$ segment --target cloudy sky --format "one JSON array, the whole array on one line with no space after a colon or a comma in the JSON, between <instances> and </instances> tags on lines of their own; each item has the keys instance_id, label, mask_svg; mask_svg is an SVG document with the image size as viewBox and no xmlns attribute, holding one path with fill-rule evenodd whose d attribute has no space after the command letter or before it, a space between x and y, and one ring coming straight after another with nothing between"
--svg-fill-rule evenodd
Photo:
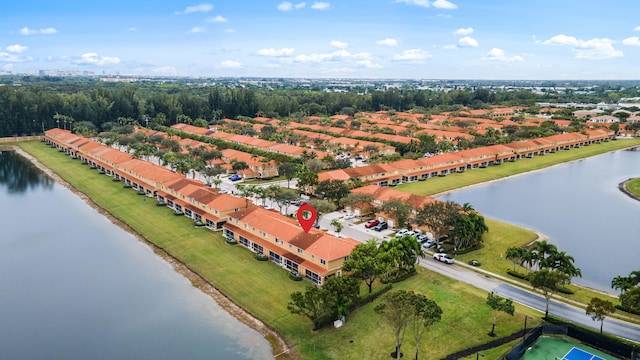
<instances>
[{"instance_id":1,"label":"cloudy sky","mask_svg":"<svg viewBox=\"0 0 640 360\"><path fill-rule=\"evenodd\" d=\"M640 2L616 0L607 1L561 0L518 1L514 0L343 0L311 1L221 0L211 2L123 0L95 1L61 0L19 0L0 3L0 71L33 72L40 70L85 70L97 73L130 75L303 77L450 79L640 79Z\"/></svg>"}]
</instances>

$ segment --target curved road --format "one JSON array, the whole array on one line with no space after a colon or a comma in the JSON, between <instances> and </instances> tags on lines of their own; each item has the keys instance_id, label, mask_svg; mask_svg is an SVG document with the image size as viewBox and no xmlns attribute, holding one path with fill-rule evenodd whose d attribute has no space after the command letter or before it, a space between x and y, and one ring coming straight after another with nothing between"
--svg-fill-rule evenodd
<instances>
[{"instance_id":1,"label":"curved road","mask_svg":"<svg viewBox=\"0 0 640 360\"><path fill-rule=\"evenodd\" d=\"M429 257L425 259L420 259L419 264L423 267L446 276L469 284L489 292L493 291L503 297L511 299L516 302L540 311L544 313L546 301L544 297L536 293L525 290L505 283L499 280L472 271L461 266L449 265L435 261ZM549 308L549 313L562 318L568 321L599 330L600 326L600 322L593 321L590 316L586 315L584 310L552 299ZM610 318L605 318L603 330L608 333L627 339L640 342L640 326L621 320Z\"/></svg>"}]
</instances>

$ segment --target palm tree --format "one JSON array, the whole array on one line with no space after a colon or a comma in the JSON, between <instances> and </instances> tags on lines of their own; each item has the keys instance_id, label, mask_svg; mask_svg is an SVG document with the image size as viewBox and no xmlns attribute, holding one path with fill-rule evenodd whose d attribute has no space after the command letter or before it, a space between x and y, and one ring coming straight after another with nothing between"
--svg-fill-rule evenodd
<instances>
[{"instance_id":1,"label":"palm tree","mask_svg":"<svg viewBox=\"0 0 640 360\"><path fill-rule=\"evenodd\" d=\"M546 240L542 240L533 244L532 249L536 254L536 260L537 264L540 269L544 268L548 268L552 267L552 263L550 258L553 254L557 253L557 249L556 245L548 243Z\"/></svg>"},{"instance_id":2,"label":"palm tree","mask_svg":"<svg viewBox=\"0 0 640 360\"><path fill-rule=\"evenodd\" d=\"M628 277L616 276L612 281L610 286L614 289L620 290L622 294L626 291L630 290L633 286L632 280Z\"/></svg>"}]
</instances>

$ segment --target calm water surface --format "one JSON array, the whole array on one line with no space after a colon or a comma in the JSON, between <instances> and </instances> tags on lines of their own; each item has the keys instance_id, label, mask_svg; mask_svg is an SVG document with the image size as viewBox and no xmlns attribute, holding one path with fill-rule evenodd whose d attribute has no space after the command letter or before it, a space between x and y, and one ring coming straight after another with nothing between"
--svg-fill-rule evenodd
<instances>
[{"instance_id":1,"label":"calm water surface","mask_svg":"<svg viewBox=\"0 0 640 360\"><path fill-rule=\"evenodd\" d=\"M613 152L494 182L453 192L438 198L463 203L468 202L487 217L537 230L549 237L549 241L575 258L575 265L581 269L583 278L574 278L573 282L604 291L614 292L610 286L612 278L618 275L627 276L631 271L640 269L640 203L619 191L617 187L620 182L633 177L640 177L640 151L636 150Z\"/></svg>"},{"instance_id":2,"label":"calm water surface","mask_svg":"<svg viewBox=\"0 0 640 360\"><path fill-rule=\"evenodd\" d=\"M0 157L0 317L0 359L272 359L270 345L260 334L236 320L132 236L111 223L68 190L53 181L23 159L11 152L1 152Z\"/></svg>"}]
</instances>

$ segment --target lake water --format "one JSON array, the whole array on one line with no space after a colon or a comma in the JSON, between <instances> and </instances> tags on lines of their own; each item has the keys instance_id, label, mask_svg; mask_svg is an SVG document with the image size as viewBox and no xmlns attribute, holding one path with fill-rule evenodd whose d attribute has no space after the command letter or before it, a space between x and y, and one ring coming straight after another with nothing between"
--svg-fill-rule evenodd
<instances>
[{"instance_id":1,"label":"lake water","mask_svg":"<svg viewBox=\"0 0 640 360\"><path fill-rule=\"evenodd\" d=\"M67 189L53 181L21 157L7 151L0 153L0 322L0 359L272 359L270 345L260 334L235 319L134 237L110 222Z\"/></svg>"},{"instance_id":2,"label":"lake water","mask_svg":"<svg viewBox=\"0 0 640 360\"><path fill-rule=\"evenodd\" d=\"M462 204L467 202L487 217L537 230L549 237L549 241L575 258L575 265L582 270L582 278L574 278L572 282L604 291L615 293L610 287L611 281L616 275L628 276L631 271L640 270L640 204L618 190L618 183L633 177L640 177L640 150L623 150L584 159L482 185L459 190L439 197L440 200L451 200Z\"/></svg>"}]
</instances>

